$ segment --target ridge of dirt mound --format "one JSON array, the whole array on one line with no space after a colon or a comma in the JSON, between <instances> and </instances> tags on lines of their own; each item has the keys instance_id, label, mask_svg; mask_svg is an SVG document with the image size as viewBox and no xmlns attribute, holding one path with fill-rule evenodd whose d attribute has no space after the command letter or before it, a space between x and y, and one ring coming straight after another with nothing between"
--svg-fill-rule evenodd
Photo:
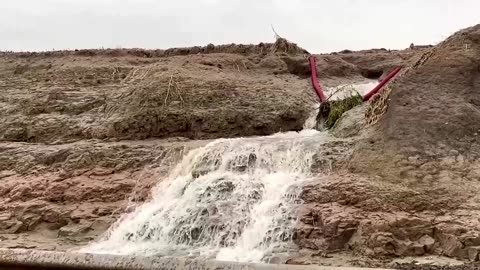
<instances>
[{"instance_id":1,"label":"ridge of dirt mound","mask_svg":"<svg viewBox=\"0 0 480 270\"><path fill-rule=\"evenodd\" d=\"M138 48L122 49L86 49L64 50L55 51L33 52L0 52L0 56L13 55L20 57L52 57L75 56L132 56L150 58L157 57L180 56L202 54L222 53L246 55L255 54L265 55L271 53L303 54L308 52L294 43L290 42L283 38L279 38L273 43L260 43L256 45L252 44L237 44L215 45L210 43L206 46L197 46L180 48L160 49L142 49Z\"/></svg>"}]
</instances>

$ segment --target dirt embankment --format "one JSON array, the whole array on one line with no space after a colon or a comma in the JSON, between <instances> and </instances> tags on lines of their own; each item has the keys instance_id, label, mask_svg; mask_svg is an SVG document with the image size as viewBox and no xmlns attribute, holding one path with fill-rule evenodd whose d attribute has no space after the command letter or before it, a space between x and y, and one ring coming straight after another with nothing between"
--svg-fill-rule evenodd
<instances>
[{"instance_id":1,"label":"dirt embankment","mask_svg":"<svg viewBox=\"0 0 480 270\"><path fill-rule=\"evenodd\" d=\"M235 45L207 47L198 51L194 48L168 50L163 53L140 50L86 50L67 52L3 54L0 59L0 140L33 142L60 143L89 139L136 139L178 137L199 139L273 134L279 131L300 130L316 100L307 78L310 73L304 50L291 43L278 42L274 44L264 44L253 46ZM325 86L333 86L342 82L349 82L381 76L389 67L407 61L416 51L391 52L381 50L364 52L318 56L318 74ZM374 74L366 74L364 70L375 70Z\"/></svg>"},{"instance_id":2,"label":"dirt embankment","mask_svg":"<svg viewBox=\"0 0 480 270\"><path fill-rule=\"evenodd\" d=\"M265 62L276 60L275 54L266 60L260 57L218 53L156 58L114 57L101 55L92 57L71 55L61 56L34 56L25 58L15 55L2 58L0 75L2 92L1 99L1 112L3 119L0 130L0 137L8 141L60 143L89 139L144 139L154 137L162 138L179 136L195 139L271 134L283 130L300 130L304 121L308 116L313 97L306 81L302 82L295 76L283 71L283 75L276 75L263 67ZM285 64L280 60L274 63L280 72Z\"/></svg>"}]
</instances>

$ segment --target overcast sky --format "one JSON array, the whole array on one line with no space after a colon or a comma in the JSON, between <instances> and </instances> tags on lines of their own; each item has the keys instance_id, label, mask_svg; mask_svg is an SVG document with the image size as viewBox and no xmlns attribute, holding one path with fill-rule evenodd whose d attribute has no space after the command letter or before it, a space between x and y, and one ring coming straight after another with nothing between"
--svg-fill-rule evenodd
<instances>
[{"instance_id":1,"label":"overcast sky","mask_svg":"<svg viewBox=\"0 0 480 270\"><path fill-rule=\"evenodd\" d=\"M122 47L165 48L212 44L273 42L274 38L270 25L273 25L280 35L296 43L313 53L336 51L344 49L394 48L406 48L412 41L416 44L434 44L444 39L457 30L480 23L480 0L475 0L0 0L0 50L11 50L18 51L109 47L114 48Z\"/></svg>"}]
</instances>

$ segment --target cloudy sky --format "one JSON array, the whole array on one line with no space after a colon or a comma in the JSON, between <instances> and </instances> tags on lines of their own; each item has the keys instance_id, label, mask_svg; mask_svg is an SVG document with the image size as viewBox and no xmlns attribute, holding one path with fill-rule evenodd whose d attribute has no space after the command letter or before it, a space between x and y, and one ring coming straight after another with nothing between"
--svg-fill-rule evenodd
<instances>
[{"instance_id":1,"label":"cloudy sky","mask_svg":"<svg viewBox=\"0 0 480 270\"><path fill-rule=\"evenodd\" d=\"M123 47L164 48L227 43L249 43L270 42L274 40L271 24L280 35L315 53L335 51L345 49L392 48L406 48L412 41L416 44L435 44L459 29L480 23L480 0L474 0L1 0L0 11L0 50L11 50L18 51L110 47L114 48Z\"/></svg>"}]
</instances>

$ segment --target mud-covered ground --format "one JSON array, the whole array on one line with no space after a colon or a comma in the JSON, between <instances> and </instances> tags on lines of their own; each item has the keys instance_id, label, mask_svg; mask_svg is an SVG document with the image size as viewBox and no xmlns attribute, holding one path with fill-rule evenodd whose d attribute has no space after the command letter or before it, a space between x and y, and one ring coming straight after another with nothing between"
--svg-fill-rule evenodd
<instances>
[{"instance_id":1,"label":"mud-covered ground","mask_svg":"<svg viewBox=\"0 0 480 270\"><path fill-rule=\"evenodd\" d=\"M290 43L278 42L274 44L212 46L161 51L129 50L89 50L37 53L0 53L0 247L66 250L85 244L104 232L121 214L149 198L149 189L165 177L186 151L203 145L211 139L272 134L281 131L301 130L317 101L310 84L308 61L304 50ZM366 126L363 116L368 105L354 109L345 116L332 134L346 138L344 142L329 145L317 154L318 172L328 172L321 164L329 164L328 173L306 185L301 196L303 202L295 240L300 253L279 263L379 266L389 265L395 257L431 255L445 255L461 259L477 260L480 242L478 222L480 200L477 196L480 176L474 160L452 143L443 157L425 158L424 138L449 138L448 132L421 133L417 130L430 126L416 122L419 114L433 118L433 111L421 110L417 102L444 97L427 91L447 91L442 88L456 73L451 74L442 81L442 73L435 73L434 87L424 89L422 82L432 73L427 70L418 81L414 79L419 69L403 75L397 82L392 95L392 104L384 120L373 126ZM374 50L317 55L318 76L323 87L328 87L382 78L395 66L411 67L429 48L402 51ZM441 62L448 50L435 62L424 64L432 68L445 65L445 71L460 70L467 62L476 64L474 54L464 55L460 49L453 54L456 60L450 64ZM435 127L451 115L456 124L476 108L469 105L455 106L446 106L458 112L432 123ZM403 91L417 88L405 108ZM469 104L470 92L462 90L464 94L456 103ZM384 156L386 160L392 156L397 163L379 162L375 158ZM395 136L414 136L417 144L403 145L413 140ZM466 79L472 90L476 90L476 79ZM379 143L385 131L390 142ZM404 154L399 149L415 149L415 153ZM461 74L475 74L475 68ZM407 108L396 117L392 113ZM459 132L457 125L450 132ZM460 111L461 106L471 111Z\"/></svg>"}]
</instances>

